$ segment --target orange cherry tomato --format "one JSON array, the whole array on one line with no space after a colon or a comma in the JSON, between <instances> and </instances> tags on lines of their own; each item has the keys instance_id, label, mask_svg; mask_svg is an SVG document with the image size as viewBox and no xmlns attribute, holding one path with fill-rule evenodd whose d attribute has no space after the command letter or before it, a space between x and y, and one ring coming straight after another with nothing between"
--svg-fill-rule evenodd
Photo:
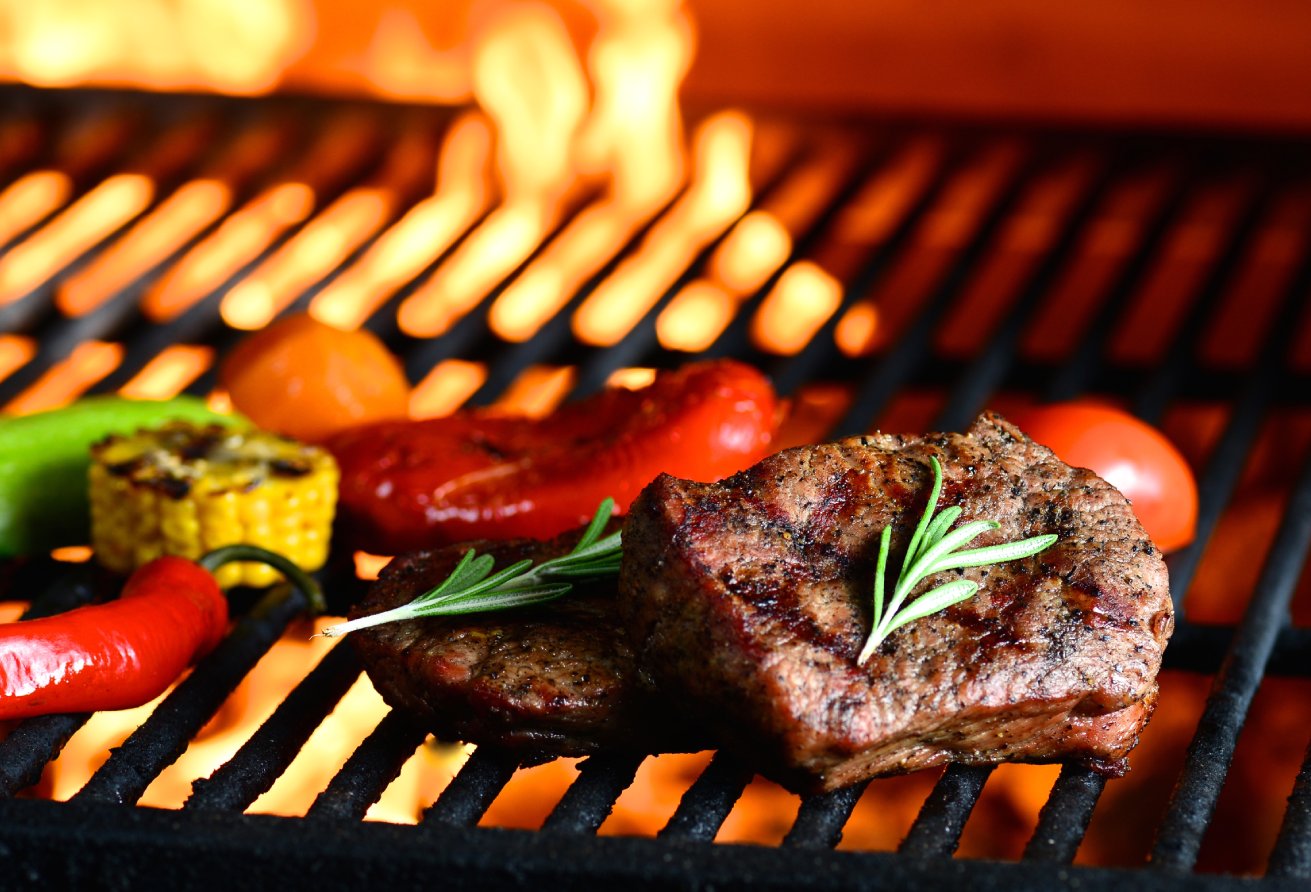
<instances>
[{"instance_id":1,"label":"orange cherry tomato","mask_svg":"<svg viewBox=\"0 0 1311 892\"><path fill-rule=\"evenodd\" d=\"M219 384L229 392L233 405L259 427L310 442L319 442L339 431L362 424L407 417L410 386L399 361L374 334L364 329L351 331L335 328L303 313L284 317L245 338L224 359L219 370Z\"/></svg>"},{"instance_id":2,"label":"orange cherry tomato","mask_svg":"<svg viewBox=\"0 0 1311 892\"><path fill-rule=\"evenodd\" d=\"M1194 537L1198 505L1197 485L1191 470L1177 448L1156 428L1119 409L1089 401L1075 401L1033 408L1016 414L1011 419L1032 439L1046 446L1067 464L1092 470L1120 490L1131 502L1135 513L1154 542L1162 551L1172 551L1190 542Z\"/></svg>"}]
</instances>

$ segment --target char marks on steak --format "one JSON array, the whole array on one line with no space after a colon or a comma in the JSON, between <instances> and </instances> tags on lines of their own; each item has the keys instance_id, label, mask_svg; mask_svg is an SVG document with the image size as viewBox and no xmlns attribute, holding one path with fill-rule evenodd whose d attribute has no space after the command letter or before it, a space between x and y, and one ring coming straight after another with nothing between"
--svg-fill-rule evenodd
<instances>
[{"instance_id":1,"label":"char marks on steak","mask_svg":"<svg viewBox=\"0 0 1311 892\"><path fill-rule=\"evenodd\" d=\"M538 607L465 616L435 617L395 622L359 630L350 636L373 683L388 704L411 715L441 739L472 742L516 751L526 758L583 755L612 747L653 752L694 749L691 735L661 701L637 683L632 652L616 617L614 580L580 587L566 597ZM412 553L390 561L351 616L374 614L406 603L445 580L468 548L494 556L497 569L526 558L541 561L569 552L580 536L573 532L546 543L533 540L480 541Z\"/></svg>"},{"instance_id":2,"label":"char marks on steak","mask_svg":"<svg viewBox=\"0 0 1311 892\"><path fill-rule=\"evenodd\" d=\"M874 435L783 451L717 484L700 484L663 475L645 489L626 519L620 605L644 675L666 694L690 703L722 742L746 755L767 774L798 791L830 790L878 774L905 772L946 762L1077 761L1117 774L1154 706L1160 660L1173 625L1166 567L1121 493L1089 471L1069 467L997 415L983 415L966 434ZM918 593L963 575L981 584L976 597L896 630L863 667L856 660L871 627L874 566L882 527L893 526L889 576L893 580L932 487L931 454L944 466L940 507L961 506L961 520L996 519L1001 528L981 535L970 548L1057 532L1060 541L1033 558L933 575L918 586Z\"/></svg>"}]
</instances>

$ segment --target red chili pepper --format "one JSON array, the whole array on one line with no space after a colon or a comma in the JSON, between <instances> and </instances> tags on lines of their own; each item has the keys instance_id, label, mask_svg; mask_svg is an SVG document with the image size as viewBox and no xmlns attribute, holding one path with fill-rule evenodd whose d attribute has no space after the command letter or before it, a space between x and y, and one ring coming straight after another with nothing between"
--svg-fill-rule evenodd
<instances>
[{"instance_id":1,"label":"red chili pepper","mask_svg":"<svg viewBox=\"0 0 1311 892\"><path fill-rule=\"evenodd\" d=\"M227 602L210 571L231 560L262 560L272 564L295 580L317 608L321 602L317 585L286 559L256 547L241 545L217 549L197 562L174 556L159 557L134 571L116 600L49 617L0 625L0 720L26 718L43 714L120 709L142 705L162 693L188 666L215 648L229 625Z\"/></svg>"},{"instance_id":2,"label":"red chili pepper","mask_svg":"<svg viewBox=\"0 0 1311 892\"><path fill-rule=\"evenodd\" d=\"M354 546L385 555L477 538L549 537L587 523L604 497L612 497L620 513L661 471L706 482L719 479L750 465L767 454L777 425L778 403L769 381L753 368L733 361L708 361L658 375L650 386L636 390L614 389L563 407L543 419L498 416L481 409L430 420L380 423L344 431L326 443L341 468L338 511L341 531Z\"/></svg>"}]
</instances>

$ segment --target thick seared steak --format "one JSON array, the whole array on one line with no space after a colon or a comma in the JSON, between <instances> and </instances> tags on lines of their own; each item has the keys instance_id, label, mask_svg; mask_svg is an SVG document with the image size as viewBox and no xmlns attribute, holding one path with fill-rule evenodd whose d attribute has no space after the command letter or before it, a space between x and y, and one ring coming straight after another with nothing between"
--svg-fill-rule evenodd
<instances>
[{"instance_id":1,"label":"thick seared steak","mask_svg":"<svg viewBox=\"0 0 1311 892\"><path fill-rule=\"evenodd\" d=\"M767 774L797 790L828 790L877 774L904 772L947 762L1076 761L1117 774L1154 706L1160 660L1173 625L1166 567L1121 494L1090 471L1068 467L997 415L984 415L966 434L874 435L784 451L714 485L660 476L635 501L625 525L620 608L634 642L640 670L669 698L687 703L722 741L752 759ZM972 548L1054 532L1060 540L1041 554L1011 562L929 576L917 591L963 576L981 584L976 597L906 625L889 636L863 667L856 660L871 627L871 594L879 536L885 524L893 527L889 572L894 576L932 487L931 454L943 467L942 507L961 505L961 522L991 518L1002 525L971 543Z\"/></svg>"},{"instance_id":2,"label":"thick seared steak","mask_svg":"<svg viewBox=\"0 0 1311 892\"><path fill-rule=\"evenodd\" d=\"M525 757L586 754L613 747L651 752L695 749L685 728L658 699L638 684L631 649L616 617L614 581L607 584L581 585L566 597L538 607L468 616L436 617L396 622L359 630L350 636L375 687L389 704L414 716L440 737L521 751ZM531 540L481 541L414 553L392 560L352 614L361 617L404 604L444 581L468 548L494 556L498 568L525 558L543 560L569 552L579 537L576 532L545 543Z\"/></svg>"}]
</instances>

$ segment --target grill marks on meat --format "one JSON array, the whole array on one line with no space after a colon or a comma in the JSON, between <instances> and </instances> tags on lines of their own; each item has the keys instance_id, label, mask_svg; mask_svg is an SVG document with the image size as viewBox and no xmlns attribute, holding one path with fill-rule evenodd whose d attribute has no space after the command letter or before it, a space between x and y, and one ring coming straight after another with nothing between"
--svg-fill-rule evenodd
<instances>
[{"instance_id":1,"label":"grill marks on meat","mask_svg":"<svg viewBox=\"0 0 1311 892\"><path fill-rule=\"evenodd\" d=\"M514 750L527 758L587 754L614 747L649 752L690 749L691 736L659 700L637 684L632 652L615 613L615 588L612 580L608 585L580 586L564 598L536 608L454 617L436 617L392 623L361 630L350 636L373 683L388 704L411 715L439 737ZM546 543L530 540L468 543L400 556L389 563L352 615L363 616L404 604L443 581L470 547L494 557L498 568L523 559L543 560L569 552L579 536L576 532Z\"/></svg>"},{"instance_id":2,"label":"grill marks on meat","mask_svg":"<svg viewBox=\"0 0 1311 892\"><path fill-rule=\"evenodd\" d=\"M643 492L627 519L620 603L645 675L669 697L688 701L725 743L745 753L777 780L800 790L830 790L876 774L910 771L946 762L1077 761L1117 774L1154 706L1160 658L1173 625L1165 565L1121 494L1089 471L1070 468L997 415L984 415L966 434L876 435L784 451L731 478L709 486L662 475ZM945 476L940 506L961 505L962 521L988 518L1002 525L971 543L974 548L1054 531L1061 539L1031 559L934 575L918 591L964 576L981 583L976 597L895 631L863 668L855 662L872 622L872 587L879 532L893 525L889 576L894 578L933 483L929 455L938 455Z\"/></svg>"}]
</instances>

